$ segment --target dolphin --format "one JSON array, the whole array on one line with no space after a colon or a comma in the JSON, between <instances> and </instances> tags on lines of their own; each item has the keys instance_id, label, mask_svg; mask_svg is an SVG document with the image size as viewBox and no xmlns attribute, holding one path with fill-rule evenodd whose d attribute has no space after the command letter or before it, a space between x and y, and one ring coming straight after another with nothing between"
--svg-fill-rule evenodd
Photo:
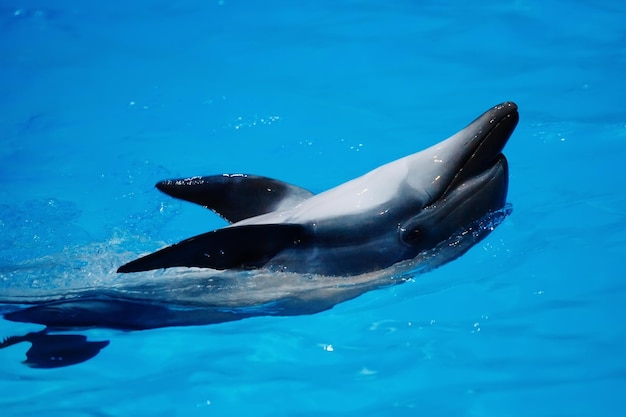
<instances>
[{"instance_id":1,"label":"dolphin","mask_svg":"<svg viewBox=\"0 0 626 417\"><path fill-rule=\"evenodd\" d=\"M241 270L264 268L277 271L338 276L351 276L383 269L402 261L414 258L420 253L434 247L462 228L505 205L508 185L508 166L502 150L518 122L517 106L511 102L505 102L490 109L453 136L427 149L384 165L362 176L316 195L302 188L273 179L253 175L229 174L162 181L155 186L171 196L199 204L214 211L231 223L226 227L192 237L121 266L117 272L126 273L173 267L198 267L218 270L233 269Z\"/></svg>"},{"instance_id":2,"label":"dolphin","mask_svg":"<svg viewBox=\"0 0 626 417\"><path fill-rule=\"evenodd\" d=\"M398 284L457 258L487 236L511 212L506 200L508 185L508 164L502 151L518 122L517 105L506 101L490 109L453 136L425 150L384 165L360 177L316 195L302 188L270 178L241 174L228 174L162 181L157 184L158 189L170 195L211 209L229 222L229 226L187 239L122 265L117 272L128 273L170 268L156 274L132 274L125 283L40 295L0 295L1 312L6 320L45 325L45 330L21 336L11 336L0 343L0 349L22 342L32 343L25 364L37 368L50 368L80 363L94 357L109 341L88 341L81 335L57 335L52 332L98 327L123 330L142 330L162 327L215 324L263 315L286 316L318 313L372 290Z\"/></svg>"}]
</instances>

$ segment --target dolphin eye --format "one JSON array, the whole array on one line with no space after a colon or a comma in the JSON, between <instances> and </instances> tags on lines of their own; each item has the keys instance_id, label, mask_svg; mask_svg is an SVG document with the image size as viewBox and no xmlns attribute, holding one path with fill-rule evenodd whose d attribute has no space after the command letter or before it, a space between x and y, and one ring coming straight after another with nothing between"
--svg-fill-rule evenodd
<instances>
[{"instance_id":1,"label":"dolphin eye","mask_svg":"<svg viewBox=\"0 0 626 417\"><path fill-rule=\"evenodd\" d=\"M414 245L418 243L423 237L422 235L422 231L418 228L413 228L409 230L407 230L403 233L402 238L404 242L410 245Z\"/></svg>"}]
</instances>

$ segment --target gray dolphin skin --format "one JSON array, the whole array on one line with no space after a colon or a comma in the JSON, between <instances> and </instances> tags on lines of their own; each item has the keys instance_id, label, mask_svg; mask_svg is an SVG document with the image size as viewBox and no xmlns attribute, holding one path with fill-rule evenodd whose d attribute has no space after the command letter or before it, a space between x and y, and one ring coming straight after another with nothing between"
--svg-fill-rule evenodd
<instances>
[{"instance_id":1,"label":"gray dolphin skin","mask_svg":"<svg viewBox=\"0 0 626 417\"><path fill-rule=\"evenodd\" d=\"M213 210L232 223L227 227L193 237L121 266L117 272L126 273L173 267L197 267L221 270L266 268L274 271L349 276L383 269L401 261L414 258L420 253L437 245L465 226L504 206L508 187L508 166L502 150L518 121L517 106L507 101L487 111L464 129L446 140L423 151L384 165L360 177L317 195L295 186L271 179L247 175L223 175L164 181L156 185L160 190L175 197L194 202Z\"/></svg>"},{"instance_id":2,"label":"gray dolphin skin","mask_svg":"<svg viewBox=\"0 0 626 417\"><path fill-rule=\"evenodd\" d=\"M508 184L508 165L502 151L518 122L517 105L505 102L490 109L453 136L425 150L384 165L358 178L316 195L302 188L272 179L253 175L231 174L163 181L157 184L158 189L174 197L205 206L231 223L223 228L196 236L137 259L118 268L119 273L140 272L112 285L38 294L0 295L1 312L7 320L45 325L45 330L20 336L10 336L0 343L0 349L22 342L31 342L25 365L38 368L50 368L75 364L93 358L109 341L88 341L85 336L50 333L94 327L127 330L142 330L162 327L215 324L257 316L287 316L318 313L369 291L398 284L456 259L489 234L511 212L506 203ZM141 272L163 268L173 268L157 272Z\"/></svg>"}]
</instances>

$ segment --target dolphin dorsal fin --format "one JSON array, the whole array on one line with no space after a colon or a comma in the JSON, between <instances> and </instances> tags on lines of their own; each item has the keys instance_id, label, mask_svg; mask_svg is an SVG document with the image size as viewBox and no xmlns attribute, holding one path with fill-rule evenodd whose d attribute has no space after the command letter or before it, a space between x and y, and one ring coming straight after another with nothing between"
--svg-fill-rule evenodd
<instances>
[{"instance_id":1,"label":"dolphin dorsal fin","mask_svg":"<svg viewBox=\"0 0 626 417\"><path fill-rule=\"evenodd\" d=\"M229 222L234 223L244 219L279 210L289 209L296 206L311 197L313 193L302 188L277 180L261 176L242 174L225 174L210 176L199 176L183 179L177 179L161 181L155 186L161 191L171 196L201 205L212 210Z\"/></svg>"},{"instance_id":2,"label":"dolphin dorsal fin","mask_svg":"<svg viewBox=\"0 0 626 417\"><path fill-rule=\"evenodd\" d=\"M192 237L130 262L118 268L118 273L138 272L171 267L191 267L210 268L219 270L230 269L248 269L261 267L283 250L306 243L307 235L305 227L298 224L260 224L252 225L227 227Z\"/></svg>"}]
</instances>

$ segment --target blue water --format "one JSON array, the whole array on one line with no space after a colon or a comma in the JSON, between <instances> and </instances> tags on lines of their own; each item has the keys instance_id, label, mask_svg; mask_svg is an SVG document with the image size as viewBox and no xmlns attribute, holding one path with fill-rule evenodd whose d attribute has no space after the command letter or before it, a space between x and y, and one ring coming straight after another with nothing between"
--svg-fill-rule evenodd
<instances>
[{"instance_id":1,"label":"blue water","mask_svg":"<svg viewBox=\"0 0 626 417\"><path fill-rule=\"evenodd\" d=\"M223 221L206 210L168 198L152 188L160 179L243 171L277 178L320 192L387 162L420 150L456 132L490 106L511 99L519 104L521 121L505 151L511 168L509 198L514 212L493 234L458 260L401 286L375 291L316 315L282 318L264 317L217 325L128 332L96 329L83 332L96 340L112 340L99 356L79 365L48 371L23 366L27 343L0 350L0 408L3 416L508 416L622 416L626 407L626 319L623 261L626 250L626 101L626 5L614 0L475 2L457 1L155 1L109 2L4 0L0 10L0 292L19 287L34 290L113 279L116 266L138 254L223 225ZM40 326L0 321L0 336L39 330Z\"/></svg>"}]
</instances>

